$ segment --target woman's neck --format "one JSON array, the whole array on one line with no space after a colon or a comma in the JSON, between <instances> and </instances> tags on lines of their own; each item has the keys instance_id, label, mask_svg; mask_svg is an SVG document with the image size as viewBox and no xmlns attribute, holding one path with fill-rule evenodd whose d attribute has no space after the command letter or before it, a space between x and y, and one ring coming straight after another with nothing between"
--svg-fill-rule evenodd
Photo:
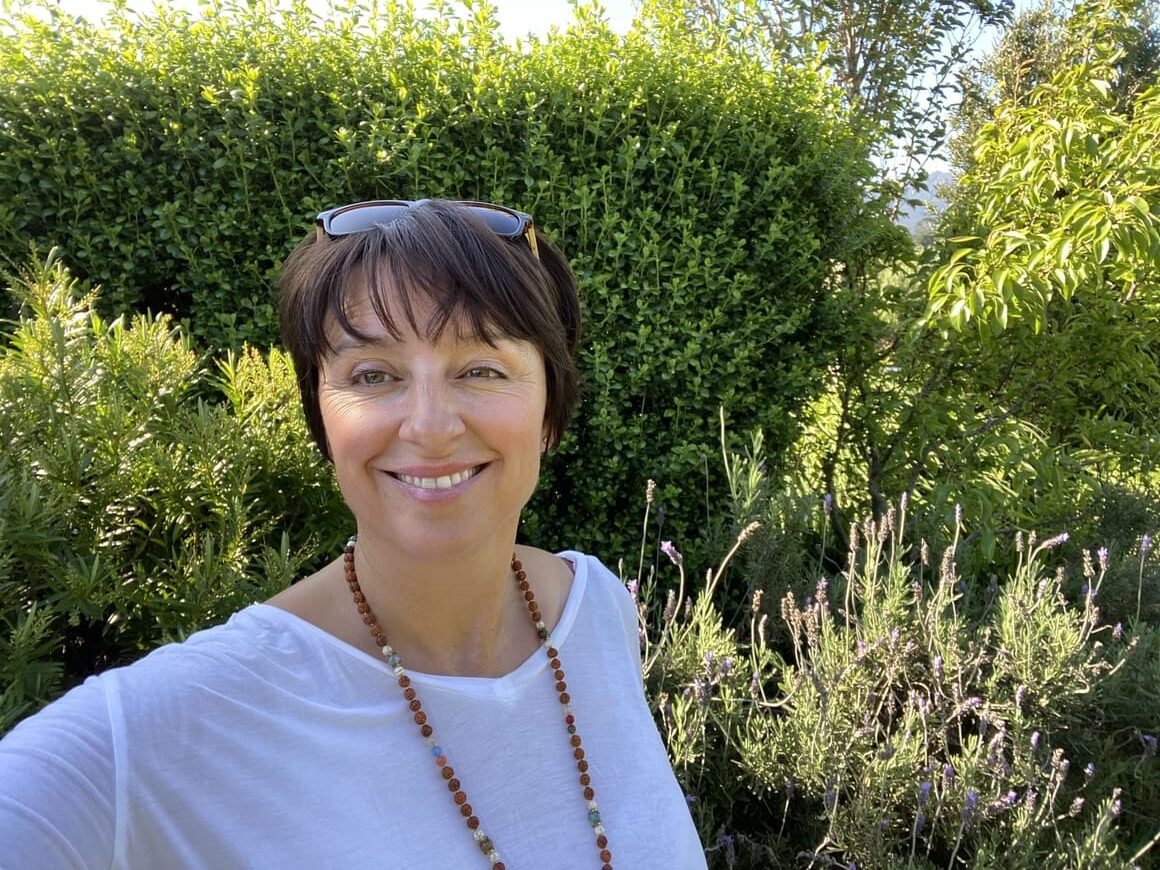
<instances>
[{"instance_id":1,"label":"woman's neck","mask_svg":"<svg viewBox=\"0 0 1160 870\"><path fill-rule=\"evenodd\" d=\"M355 545L354 562L359 582L378 624L409 670L430 673L497 677L514 669L535 650L538 640L511 572L512 545L488 544L475 551L438 559L418 558L362 535ZM364 638L361 647L376 646L368 630L358 617L353 600L349 604ZM343 581L340 592L350 595Z\"/></svg>"}]
</instances>

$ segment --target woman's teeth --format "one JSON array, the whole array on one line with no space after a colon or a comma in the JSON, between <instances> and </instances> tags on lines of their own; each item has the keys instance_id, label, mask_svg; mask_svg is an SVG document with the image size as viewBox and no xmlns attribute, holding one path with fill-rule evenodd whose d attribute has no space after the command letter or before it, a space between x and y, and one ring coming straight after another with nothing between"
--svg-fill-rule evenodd
<instances>
[{"instance_id":1,"label":"woman's teeth","mask_svg":"<svg viewBox=\"0 0 1160 870\"><path fill-rule=\"evenodd\" d=\"M399 480L410 485L424 489L446 489L468 480L478 472L478 468L471 468L448 476L432 477L418 477L401 473L396 475Z\"/></svg>"}]
</instances>

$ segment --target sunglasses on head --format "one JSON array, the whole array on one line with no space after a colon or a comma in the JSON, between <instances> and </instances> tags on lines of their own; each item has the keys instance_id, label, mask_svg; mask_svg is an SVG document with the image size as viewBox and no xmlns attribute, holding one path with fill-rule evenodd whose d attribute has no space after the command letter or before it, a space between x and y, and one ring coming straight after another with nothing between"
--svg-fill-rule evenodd
<instances>
[{"instance_id":1,"label":"sunglasses on head","mask_svg":"<svg viewBox=\"0 0 1160 870\"><path fill-rule=\"evenodd\" d=\"M402 217L410 209L429 201L423 199L415 201L395 200L380 200L360 202L323 211L316 218L316 232L334 238L366 231L376 227L388 225ZM476 201L452 201L453 205L463 208L482 221L497 235L506 238L525 238L535 257L540 259L533 220L530 215L499 205Z\"/></svg>"}]
</instances>

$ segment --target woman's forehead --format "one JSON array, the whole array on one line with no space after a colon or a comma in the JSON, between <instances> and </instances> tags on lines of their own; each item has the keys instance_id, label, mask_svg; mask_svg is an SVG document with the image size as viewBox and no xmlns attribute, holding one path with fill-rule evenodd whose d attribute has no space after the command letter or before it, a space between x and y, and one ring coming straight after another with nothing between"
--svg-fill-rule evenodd
<instances>
[{"instance_id":1,"label":"woman's forehead","mask_svg":"<svg viewBox=\"0 0 1160 870\"><path fill-rule=\"evenodd\" d=\"M397 282L387 279L369 282L361 269L351 280L338 305L332 306L325 319L324 328L328 343L332 348L351 345L351 340L359 344L377 341L395 341L416 338L433 342L447 337L458 343L480 343L493 344L506 336L506 331L493 324L472 317L466 306L459 302L452 305L437 299L425 288L413 286L400 287Z\"/></svg>"}]
</instances>

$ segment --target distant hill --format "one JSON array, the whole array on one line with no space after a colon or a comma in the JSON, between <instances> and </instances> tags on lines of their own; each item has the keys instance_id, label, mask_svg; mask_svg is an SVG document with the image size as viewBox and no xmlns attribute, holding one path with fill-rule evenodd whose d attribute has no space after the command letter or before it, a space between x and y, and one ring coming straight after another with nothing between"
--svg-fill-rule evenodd
<instances>
[{"instance_id":1,"label":"distant hill","mask_svg":"<svg viewBox=\"0 0 1160 870\"><path fill-rule=\"evenodd\" d=\"M925 205L913 207L904 206L896 222L910 231L911 235L917 237L920 233L920 226L929 219L933 221L946 205L946 200L938 194L940 188L953 184L955 176L942 170L931 173L927 183L927 189L920 191L908 187L904 193L904 199L919 199L924 201Z\"/></svg>"}]
</instances>

